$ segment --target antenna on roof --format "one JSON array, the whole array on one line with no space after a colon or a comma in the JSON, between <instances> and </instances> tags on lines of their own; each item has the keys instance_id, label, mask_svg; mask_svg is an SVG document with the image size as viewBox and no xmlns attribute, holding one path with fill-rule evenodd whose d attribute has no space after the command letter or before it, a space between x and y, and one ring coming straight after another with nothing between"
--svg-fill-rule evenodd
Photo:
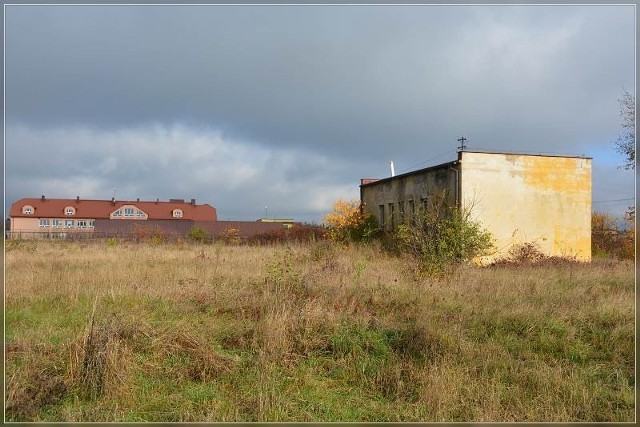
<instances>
[{"instance_id":1,"label":"antenna on roof","mask_svg":"<svg viewBox=\"0 0 640 427\"><path fill-rule=\"evenodd\" d=\"M115 200L115 197L116 191L115 187L113 187L112 199Z\"/></svg>"},{"instance_id":2,"label":"antenna on roof","mask_svg":"<svg viewBox=\"0 0 640 427\"><path fill-rule=\"evenodd\" d=\"M467 148L466 147L464 143L464 142L468 139L463 136L456 140L459 142L460 142L460 146L458 148L459 151L463 151Z\"/></svg>"}]
</instances>

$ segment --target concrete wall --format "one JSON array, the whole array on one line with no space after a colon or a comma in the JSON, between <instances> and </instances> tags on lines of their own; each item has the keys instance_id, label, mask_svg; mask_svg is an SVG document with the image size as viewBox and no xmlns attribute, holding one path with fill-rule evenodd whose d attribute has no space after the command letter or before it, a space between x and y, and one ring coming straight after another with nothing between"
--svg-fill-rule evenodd
<instances>
[{"instance_id":1,"label":"concrete wall","mask_svg":"<svg viewBox=\"0 0 640 427\"><path fill-rule=\"evenodd\" d=\"M411 206L417 209L423 199L429 199L436 195L445 192L451 205L455 203L456 187L456 173L451 168L452 163L437 167L430 168L376 181L369 184L361 185L361 200L363 204L363 209L377 218L379 224L384 223L385 230L390 230L402 220L401 210L405 211L405 217L411 213ZM384 206L384 222L382 216L380 206Z\"/></svg>"},{"instance_id":2,"label":"concrete wall","mask_svg":"<svg viewBox=\"0 0 640 427\"><path fill-rule=\"evenodd\" d=\"M498 252L482 261L487 261L505 255L512 246L526 242L536 242L546 254L554 256L573 256L582 261L591 261L591 159L526 155L464 152L461 155L461 203L463 208L473 206L473 217L481 222L494 235Z\"/></svg>"}]
</instances>

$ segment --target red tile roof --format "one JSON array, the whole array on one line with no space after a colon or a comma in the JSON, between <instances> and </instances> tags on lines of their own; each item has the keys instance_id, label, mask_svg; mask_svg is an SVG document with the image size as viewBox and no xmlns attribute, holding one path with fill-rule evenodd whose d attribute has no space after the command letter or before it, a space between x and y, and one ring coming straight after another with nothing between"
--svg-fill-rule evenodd
<instances>
[{"instance_id":1,"label":"red tile roof","mask_svg":"<svg viewBox=\"0 0 640 427\"><path fill-rule=\"evenodd\" d=\"M167 219L176 220L217 221L217 214L216 209L208 204L196 205L188 201L125 201L117 200L113 202L109 200L57 199L27 198L23 198L12 204L10 211L10 217L60 218L69 218L64 212L65 208L69 206L75 208L74 218L91 219L109 219L111 213L125 205L133 205L147 214L149 220ZM31 215L22 214L22 208L27 205L33 207L34 211ZM173 209L180 209L184 212L182 218L173 218Z\"/></svg>"}]
</instances>

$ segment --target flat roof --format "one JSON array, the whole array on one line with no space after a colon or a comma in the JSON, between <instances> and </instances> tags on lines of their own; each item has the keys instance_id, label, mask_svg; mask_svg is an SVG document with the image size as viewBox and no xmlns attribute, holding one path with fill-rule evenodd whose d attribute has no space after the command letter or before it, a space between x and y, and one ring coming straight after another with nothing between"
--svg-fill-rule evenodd
<instances>
[{"instance_id":1,"label":"flat roof","mask_svg":"<svg viewBox=\"0 0 640 427\"><path fill-rule=\"evenodd\" d=\"M411 175L430 171L431 170L446 168L450 167L458 163L458 160L453 161L437 165L416 170L397 175L376 180L365 184L361 184L360 187L378 184L378 183L390 181L390 180L400 178Z\"/></svg>"},{"instance_id":2,"label":"flat roof","mask_svg":"<svg viewBox=\"0 0 640 427\"><path fill-rule=\"evenodd\" d=\"M467 152L471 153L490 154L526 156L554 157L567 158L576 158L592 160L592 157L587 156L569 155L554 153L531 153L523 152L499 151L484 149L467 149L458 152L459 154ZM383 178L360 185L362 187L373 185L390 181L393 179L408 176L442 168L448 168L457 164L458 160L453 161L408 172L390 177Z\"/></svg>"},{"instance_id":3,"label":"flat roof","mask_svg":"<svg viewBox=\"0 0 640 427\"><path fill-rule=\"evenodd\" d=\"M540 153L526 152L504 151L500 151L485 149L466 149L462 152L493 154L515 155L524 156L531 156L552 157L573 158L592 159L592 157L581 155L574 155L554 153L546 153L538 152Z\"/></svg>"}]
</instances>

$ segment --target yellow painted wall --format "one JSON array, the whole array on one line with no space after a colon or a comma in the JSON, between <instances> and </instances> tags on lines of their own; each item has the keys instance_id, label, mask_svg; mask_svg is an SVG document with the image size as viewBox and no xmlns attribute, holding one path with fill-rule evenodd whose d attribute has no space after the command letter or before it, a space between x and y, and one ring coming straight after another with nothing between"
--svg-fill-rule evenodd
<instances>
[{"instance_id":1,"label":"yellow painted wall","mask_svg":"<svg viewBox=\"0 0 640 427\"><path fill-rule=\"evenodd\" d=\"M461 157L461 202L463 207L473 206L473 217L481 222L494 235L497 252L482 261L487 261L504 256L513 245L535 241L546 255L575 257L583 261L591 261L591 159L507 154L462 152Z\"/></svg>"}]
</instances>

